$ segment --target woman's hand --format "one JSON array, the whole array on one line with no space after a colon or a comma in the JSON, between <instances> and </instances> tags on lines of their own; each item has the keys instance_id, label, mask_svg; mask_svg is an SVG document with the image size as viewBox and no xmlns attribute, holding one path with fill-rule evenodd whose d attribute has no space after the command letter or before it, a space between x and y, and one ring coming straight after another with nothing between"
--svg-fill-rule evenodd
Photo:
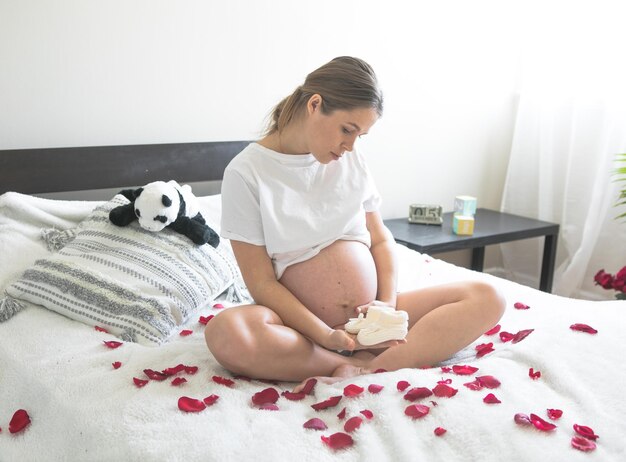
<instances>
[{"instance_id":1,"label":"woman's hand","mask_svg":"<svg viewBox=\"0 0 626 462\"><path fill-rule=\"evenodd\" d=\"M324 343L319 343L326 348L335 351L354 351L368 349L384 349L406 343L406 340L391 340L379 344L366 346L363 345L358 342L356 334L351 334L341 329L332 329L326 338Z\"/></svg>"}]
</instances>

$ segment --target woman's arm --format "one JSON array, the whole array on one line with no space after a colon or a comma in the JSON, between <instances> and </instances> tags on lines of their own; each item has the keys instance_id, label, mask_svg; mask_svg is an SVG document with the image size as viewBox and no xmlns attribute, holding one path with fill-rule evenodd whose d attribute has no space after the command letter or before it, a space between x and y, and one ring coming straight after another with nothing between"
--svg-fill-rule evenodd
<instances>
[{"instance_id":1,"label":"woman's arm","mask_svg":"<svg viewBox=\"0 0 626 462\"><path fill-rule=\"evenodd\" d=\"M395 250L395 241L391 233L384 224L378 212L366 212L366 225L371 237L371 245L370 250L376 266L378 287L377 300L381 301L390 306L396 307L397 287L397 260Z\"/></svg>"},{"instance_id":2,"label":"woman's arm","mask_svg":"<svg viewBox=\"0 0 626 462\"><path fill-rule=\"evenodd\" d=\"M294 329L315 342L326 348L340 350L353 350L356 344L353 339L343 331L332 329L302 304L293 294L276 279L271 260L268 255L265 246L259 246L235 240L231 240L232 247L246 286L257 304L265 306L273 310L281 319L285 325Z\"/></svg>"}]
</instances>

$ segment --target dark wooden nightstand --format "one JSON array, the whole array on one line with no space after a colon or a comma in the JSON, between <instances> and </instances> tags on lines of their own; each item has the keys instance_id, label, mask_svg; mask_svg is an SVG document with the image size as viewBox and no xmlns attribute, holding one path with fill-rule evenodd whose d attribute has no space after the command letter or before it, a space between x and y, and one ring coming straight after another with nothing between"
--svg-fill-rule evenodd
<instances>
[{"instance_id":1,"label":"dark wooden nightstand","mask_svg":"<svg viewBox=\"0 0 626 462\"><path fill-rule=\"evenodd\" d=\"M452 212L444 213L442 226L434 225L413 224L408 222L407 218L390 219L384 221L397 242L419 252L431 254L456 250L472 249L471 269L482 272L484 263L485 246L529 238L545 236L544 247L539 289L546 292L550 292L552 287L559 225L552 223L487 209L480 208L476 210L474 232L473 236L462 236L454 234L452 230Z\"/></svg>"}]
</instances>

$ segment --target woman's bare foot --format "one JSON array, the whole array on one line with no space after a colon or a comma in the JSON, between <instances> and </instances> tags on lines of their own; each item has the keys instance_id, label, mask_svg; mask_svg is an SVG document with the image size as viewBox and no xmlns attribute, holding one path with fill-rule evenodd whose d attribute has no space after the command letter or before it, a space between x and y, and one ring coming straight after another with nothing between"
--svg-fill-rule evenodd
<instances>
[{"instance_id":1,"label":"woman's bare foot","mask_svg":"<svg viewBox=\"0 0 626 462\"><path fill-rule=\"evenodd\" d=\"M340 366L335 369L331 377L321 376L314 377L319 383L332 384L344 380L348 378L367 374L373 371L365 366L376 356L375 355L364 351L354 352L353 358L359 360L354 364L347 363ZM302 390L307 382L312 378L307 378L294 388L293 392L297 393Z\"/></svg>"}]
</instances>

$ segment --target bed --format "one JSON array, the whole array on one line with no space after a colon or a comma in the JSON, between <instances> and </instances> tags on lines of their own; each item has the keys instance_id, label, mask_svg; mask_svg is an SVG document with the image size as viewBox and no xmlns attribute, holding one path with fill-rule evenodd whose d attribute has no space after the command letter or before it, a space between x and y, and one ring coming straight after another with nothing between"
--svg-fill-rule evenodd
<instances>
[{"instance_id":1,"label":"bed","mask_svg":"<svg viewBox=\"0 0 626 462\"><path fill-rule=\"evenodd\" d=\"M626 399L626 369L623 365L626 348L626 301L594 302L562 298L486 274L470 271L398 245L401 291L456 280L484 280L502 289L508 305L497 332L489 332L442 364L426 369L406 369L363 376L330 385L318 383L305 395L291 396L294 384L235 377L218 365L205 346L203 324L230 306L246 300L246 292L234 268L228 242L222 240L220 257L233 276L186 312L182 309L157 341L120 330L95 328L103 321L63 315L47 306L15 299L15 284L40 261L50 262L87 228L85 221L104 223L110 200L67 200L39 198L38 193L137 186L153 181L175 179L181 183L219 179L228 161L247 143L243 141L205 143L14 150L0 152L0 292L6 319L0 325L0 460L83 461L115 460L134 461L252 460L267 461L315 460L320 461L498 461L503 460L626 461ZM199 197L203 217L217 231L221 207L219 195ZM21 429L18 410L25 410L31 423Z\"/></svg>"}]
</instances>

